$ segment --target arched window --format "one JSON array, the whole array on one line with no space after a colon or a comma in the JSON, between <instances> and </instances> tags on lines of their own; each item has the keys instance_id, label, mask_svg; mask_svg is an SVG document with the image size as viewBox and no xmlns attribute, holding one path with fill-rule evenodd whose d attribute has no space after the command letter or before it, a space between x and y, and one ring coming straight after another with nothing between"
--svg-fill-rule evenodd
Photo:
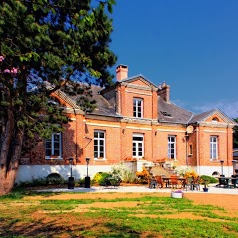
<instances>
[{"instance_id":1,"label":"arched window","mask_svg":"<svg viewBox=\"0 0 238 238\"><path fill-rule=\"evenodd\" d=\"M219 122L219 119L217 117L213 117L212 120L212 122Z\"/></svg>"}]
</instances>

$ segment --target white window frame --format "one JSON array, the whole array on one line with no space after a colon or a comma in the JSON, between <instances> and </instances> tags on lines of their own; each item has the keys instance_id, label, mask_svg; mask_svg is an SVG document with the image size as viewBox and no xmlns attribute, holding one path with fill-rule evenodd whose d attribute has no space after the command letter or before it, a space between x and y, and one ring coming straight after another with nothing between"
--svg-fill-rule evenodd
<instances>
[{"instance_id":1,"label":"white window frame","mask_svg":"<svg viewBox=\"0 0 238 238\"><path fill-rule=\"evenodd\" d=\"M133 98L133 117L139 118L143 118L143 99L141 98ZM142 105L139 105L140 104Z\"/></svg>"},{"instance_id":2,"label":"white window frame","mask_svg":"<svg viewBox=\"0 0 238 238\"><path fill-rule=\"evenodd\" d=\"M174 159L175 161L177 157L176 144L176 136L174 135L169 135L168 138L168 158L170 159ZM174 139L174 141L171 140ZM173 153L172 151L173 149Z\"/></svg>"},{"instance_id":3,"label":"white window frame","mask_svg":"<svg viewBox=\"0 0 238 238\"><path fill-rule=\"evenodd\" d=\"M101 130L94 130L94 158L95 160L100 159L106 159L105 155L106 147L105 149L106 145L106 135L105 131ZM103 138L100 137L100 134L103 134ZM103 146L103 149L101 150L100 146ZM97 136L95 136L95 133L97 133Z\"/></svg>"},{"instance_id":4,"label":"white window frame","mask_svg":"<svg viewBox=\"0 0 238 238\"><path fill-rule=\"evenodd\" d=\"M46 139L45 142L45 154L46 154L45 158L48 159L62 159L62 133L54 133L52 134L50 139ZM57 141L55 141L55 136L59 136L59 140ZM50 150L51 155L47 155L47 150ZM57 142L58 144L59 142L59 148L55 148ZM48 149L47 147L47 143L51 144L51 145ZM56 151L57 150L59 151L59 155L55 153Z\"/></svg>"},{"instance_id":5,"label":"white window frame","mask_svg":"<svg viewBox=\"0 0 238 238\"><path fill-rule=\"evenodd\" d=\"M210 136L210 159L211 161L218 160L218 136Z\"/></svg>"},{"instance_id":6,"label":"white window frame","mask_svg":"<svg viewBox=\"0 0 238 238\"><path fill-rule=\"evenodd\" d=\"M133 158L143 158L144 156L144 134L134 133L133 134L133 139L132 150ZM136 137L141 138L140 140L137 140Z\"/></svg>"}]
</instances>

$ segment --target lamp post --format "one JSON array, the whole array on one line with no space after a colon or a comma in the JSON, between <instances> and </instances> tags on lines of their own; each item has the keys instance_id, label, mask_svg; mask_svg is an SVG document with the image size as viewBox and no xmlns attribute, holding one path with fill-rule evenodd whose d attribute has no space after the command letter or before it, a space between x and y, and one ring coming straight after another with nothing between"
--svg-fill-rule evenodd
<instances>
[{"instance_id":1,"label":"lamp post","mask_svg":"<svg viewBox=\"0 0 238 238\"><path fill-rule=\"evenodd\" d=\"M220 160L221 166L221 173L220 177L221 177L225 176L223 174L223 168L224 160Z\"/></svg>"},{"instance_id":2,"label":"lamp post","mask_svg":"<svg viewBox=\"0 0 238 238\"><path fill-rule=\"evenodd\" d=\"M69 159L70 169L70 177L68 179L68 189L74 189L74 177L72 175L72 170L73 158L69 158L68 161Z\"/></svg>"},{"instance_id":3,"label":"lamp post","mask_svg":"<svg viewBox=\"0 0 238 238\"><path fill-rule=\"evenodd\" d=\"M87 170L87 176L85 178L85 188L90 188L90 177L88 175L88 167L90 159L91 158L86 158Z\"/></svg>"},{"instance_id":4,"label":"lamp post","mask_svg":"<svg viewBox=\"0 0 238 238\"><path fill-rule=\"evenodd\" d=\"M236 162L236 160L232 160L233 168L233 175L235 175L235 170L237 160Z\"/></svg>"}]
</instances>

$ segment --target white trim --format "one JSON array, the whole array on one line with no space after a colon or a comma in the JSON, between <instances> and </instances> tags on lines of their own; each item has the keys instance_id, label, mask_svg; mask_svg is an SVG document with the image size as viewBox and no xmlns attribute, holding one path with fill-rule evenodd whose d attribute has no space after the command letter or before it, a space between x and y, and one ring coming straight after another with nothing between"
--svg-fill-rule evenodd
<instances>
[{"instance_id":1,"label":"white trim","mask_svg":"<svg viewBox=\"0 0 238 238\"><path fill-rule=\"evenodd\" d=\"M60 156L57 157L45 156L45 159L48 160L61 160L64 158Z\"/></svg>"},{"instance_id":2,"label":"white trim","mask_svg":"<svg viewBox=\"0 0 238 238\"><path fill-rule=\"evenodd\" d=\"M76 118L69 118L69 120L74 121L76 121Z\"/></svg>"},{"instance_id":3,"label":"white trim","mask_svg":"<svg viewBox=\"0 0 238 238\"><path fill-rule=\"evenodd\" d=\"M203 130L203 132L216 133L227 133L227 131L223 131L209 130Z\"/></svg>"},{"instance_id":4,"label":"white trim","mask_svg":"<svg viewBox=\"0 0 238 238\"><path fill-rule=\"evenodd\" d=\"M156 129L157 131L166 132L175 132L184 133L187 131L185 130L177 130L163 129Z\"/></svg>"},{"instance_id":5,"label":"white trim","mask_svg":"<svg viewBox=\"0 0 238 238\"><path fill-rule=\"evenodd\" d=\"M143 158L144 156L144 134L140 133L133 133L132 142L133 140L132 147L132 157L135 158ZM141 156L137 155L139 154L139 146L141 144L142 150L142 154ZM142 138L142 141L138 141L134 140L134 137L138 137ZM136 155L135 156L133 155L134 151L134 143L135 145L135 151Z\"/></svg>"},{"instance_id":6,"label":"white trim","mask_svg":"<svg viewBox=\"0 0 238 238\"><path fill-rule=\"evenodd\" d=\"M100 130L94 130L94 135L96 131L96 133L103 133L104 137L103 138L97 137L95 139L95 135L94 138L94 148L95 146L95 141L97 141L97 151L96 151L99 156L100 154L100 141L103 141L103 155L102 159L98 159L98 157L94 157L94 160L106 160L105 156L106 158L106 131ZM95 150L93 150L94 152L95 154Z\"/></svg>"},{"instance_id":7,"label":"white trim","mask_svg":"<svg viewBox=\"0 0 238 238\"><path fill-rule=\"evenodd\" d=\"M152 128L144 128L138 127L126 126L126 129L132 129L143 130L152 131Z\"/></svg>"},{"instance_id":8,"label":"white trim","mask_svg":"<svg viewBox=\"0 0 238 238\"><path fill-rule=\"evenodd\" d=\"M94 123L86 122L86 125L97 126L108 127L121 128L121 126L115 125L110 125L104 124Z\"/></svg>"},{"instance_id":9,"label":"white trim","mask_svg":"<svg viewBox=\"0 0 238 238\"><path fill-rule=\"evenodd\" d=\"M136 118L143 118L144 114L144 102L142 98L140 98L134 97L133 100L133 117ZM139 112L141 115L142 116L138 116ZM139 103L141 104L139 107ZM134 112L134 108L135 106L135 110Z\"/></svg>"},{"instance_id":10,"label":"white trim","mask_svg":"<svg viewBox=\"0 0 238 238\"><path fill-rule=\"evenodd\" d=\"M58 133L52 133L51 138L49 139L45 139L44 143L45 145L45 159L53 159L51 160L56 159L63 159L62 156L62 133L60 132ZM55 143L54 136L57 135L59 136L59 156L55 157L52 157L52 155L48 156L46 156L46 150L49 150L50 149L52 154L54 152L56 152L54 151L58 149L54 149L54 145ZM49 142L51 143L51 148L46 148L46 143Z\"/></svg>"},{"instance_id":11,"label":"white trim","mask_svg":"<svg viewBox=\"0 0 238 238\"><path fill-rule=\"evenodd\" d=\"M210 161L218 161L219 157L218 153L218 149L219 137L217 136L210 136ZM215 150L215 155L214 152L214 148Z\"/></svg>"},{"instance_id":12,"label":"white trim","mask_svg":"<svg viewBox=\"0 0 238 238\"><path fill-rule=\"evenodd\" d=\"M151 96L153 95L151 93L147 93L137 92L133 91L125 90L125 92L130 93L142 95Z\"/></svg>"},{"instance_id":13,"label":"white trim","mask_svg":"<svg viewBox=\"0 0 238 238\"><path fill-rule=\"evenodd\" d=\"M176 160L177 156L177 140L176 135L169 135L168 138L168 158L171 159ZM174 158L171 158L171 155L174 154ZM174 142L171 141L172 138L174 138ZM171 152L172 149L174 149L174 153Z\"/></svg>"}]
</instances>

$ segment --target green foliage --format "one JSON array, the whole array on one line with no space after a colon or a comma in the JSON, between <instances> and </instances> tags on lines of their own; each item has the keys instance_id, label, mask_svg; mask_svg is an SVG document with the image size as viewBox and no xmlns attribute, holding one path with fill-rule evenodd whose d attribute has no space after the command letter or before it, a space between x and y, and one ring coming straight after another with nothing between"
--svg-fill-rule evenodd
<instances>
[{"instance_id":1,"label":"green foliage","mask_svg":"<svg viewBox=\"0 0 238 238\"><path fill-rule=\"evenodd\" d=\"M54 0L46 0L24 1L9 0L0 2L0 54L1 58L0 63L0 119L1 123L0 132L1 147L10 152L0 156L7 168L11 163L10 158L19 159L21 149L15 153L14 149L22 145L24 138L24 152L28 152L40 138L49 138L52 133L62 131L62 124L67 123L68 119L63 113L63 108L56 104L48 103L53 93L60 89L64 90L66 94L70 91L74 91L75 95L80 95L76 99L83 110L92 111L94 102L91 98L89 85L93 83L106 87L110 85L113 76L108 69L116 63L116 57L109 47L111 40L110 36L112 32L112 21L110 13L115 2L114 0L97 1L83 0L66 0L62 1ZM11 69L16 69L16 73L10 73ZM6 68L9 72L5 72Z\"/></svg>"},{"instance_id":2,"label":"green foliage","mask_svg":"<svg viewBox=\"0 0 238 238\"><path fill-rule=\"evenodd\" d=\"M235 126L233 129L234 133L233 134L233 148L238 148L238 126ZM237 118L233 120L236 121L234 122L238 123L238 118Z\"/></svg>"},{"instance_id":3,"label":"green foliage","mask_svg":"<svg viewBox=\"0 0 238 238\"><path fill-rule=\"evenodd\" d=\"M111 173L114 175L115 175L121 178L122 182L127 183L134 183L136 180L136 174L129 168L128 168L125 164L121 163L117 165L113 165Z\"/></svg>"},{"instance_id":4,"label":"green foliage","mask_svg":"<svg viewBox=\"0 0 238 238\"><path fill-rule=\"evenodd\" d=\"M99 172L97 173L96 173L94 177L92 182L99 185L106 185L106 180L113 175L111 173L103 172Z\"/></svg>"},{"instance_id":5,"label":"green foliage","mask_svg":"<svg viewBox=\"0 0 238 238\"><path fill-rule=\"evenodd\" d=\"M214 178L215 177L204 175L202 175L200 176L201 180L206 182L206 184L213 183L217 183L218 181L218 179Z\"/></svg>"},{"instance_id":6,"label":"green foliage","mask_svg":"<svg viewBox=\"0 0 238 238\"><path fill-rule=\"evenodd\" d=\"M37 200L22 199L22 197L13 199L9 199L11 206L8 205L8 199L0 198L0 207L1 237L10 237L9 234L13 234L17 237L27 237L29 230L29 223L33 229L35 237L49 237L49 232L52 237L57 236L66 236L70 233L70 237L163 237L178 238L182 237L186 238L197 237L222 237L233 238L237 237L238 231L238 224L237 219L234 215L219 207L210 205L195 205L192 201L185 198L181 199L175 199L168 197L160 197L151 195L140 194L136 197L131 197L127 196L113 199L102 199L91 197L76 199L55 199L48 194L48 199L45 195L38 195L39 199ZM48 226L44 222L44 229L38 229L41 220L33 220L35 214L42 213L44 210L44 218L52 221ZM95 221L97 225L93 226L85 225L85 220ZM61 220L60 232L58 226L54 226L54 222ZM83 209L83 204L90 204L90 209ZM128 206L120 206L120 202L128 203ZM104 204L100 209L99 202ZM71 221L73 221L73 230Z\"/></svg>"},{"instance_id":7,"label":"green foliage","mask_svg":"<svg viewBox=\"0 0 238 238\"><path fill-rule=\"evenodd\" d=\"M67 181L60 177L53 177L49 176L51 177L39 178L34 178L30 181L19 182L21 183L17 184L17 187L23 187L21 188L32 187L44 186L51 185L62 185L67 183Z\"/></svg>"}]
</instances>

